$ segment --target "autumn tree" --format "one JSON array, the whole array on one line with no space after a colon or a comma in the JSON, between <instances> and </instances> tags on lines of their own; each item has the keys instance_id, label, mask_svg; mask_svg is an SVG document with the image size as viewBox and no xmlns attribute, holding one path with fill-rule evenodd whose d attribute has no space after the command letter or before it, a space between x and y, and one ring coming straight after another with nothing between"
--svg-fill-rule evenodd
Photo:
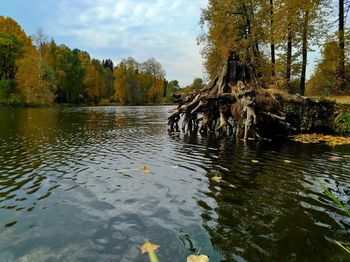
<instances>
[{"instance_id":1,"label":"autumn tree","mask_svg":"<svg viewBox=\"0 0 350 262\"><path fill-rule=\"evenodd\" d=\"M148 94L151 99L152 103L157 103L159 98L159 93L160 95L164 87L165 71L162 67L160 63L154 58L152 57L142 63L142 68L143 72L151 76L152 78L152 86L148 89Z\"/></svg>"},{"instance_id":2,"label":"autumn tree","mask_svg":"<svg viewBox=\"0 0 350 262\"><path fill-rule=\"evenodd\" d=\"M16 81L21 92L23 94L25 103L29 105L48 105L53 103L54 99L54 95L43 78L44 74L44 68L41 64L42 60L39 52L35 47L28 49L23 59L18 62L19 68L20 69L16 77Z\"/></svg>"},{"instance_id":3,"label":"autumn tree","mask_svg":"<svg viewBox=\"0 0 350 262\"><path fill-rule=\"evenodd\" d=\"M165 84L165 71L157 60L153 58L151 58L142 63L137 62L134 58L130 57L126 59L123 59L120 64L116 66L114 72L116 96L117 100L122 104L133 104L154 103L158 103L160 99L164 94Z\"/></svg>"},{"instance_id":4,"label":"autumn tree","mask_svg":"<svg viewBox=\"0 0 350 262\"><path fill-rule=\"evenodd\" d=\"M300 86L299 90L301 95L305 94L306 75L307 59L310 44L316 44L321 37L326 34L325 27L325 18L327 14L328 8L328 1L316 0L304 0L299 2L299 6L300 20L299 25L300 31L299 31L301 42L301 65Z\"/></svg>"},{"instance_id":5,"label":"autumn tree","mask_svg":"<svg viewBox=\"0 0 350 262\"><path fill-rule=\"evenodd\" d=\"M91 60L89 54L86 52L79 51L78 54L80 60L81 66L84 71L84 77L83 81L86 98L89 103L98 104L104 95L105 91L106 84L104 76L104 69L100 61L95 59Z\"/></svg>"},{"instance_id":6,"label":"autumn tree","mask_svg":"<svg viewBox=\"0 0 350 262\"><path fill-rule=\"evenodd\" d=\"M206 9L203 9L201 17L201 24L203 28L207 28L199 38L199 42L204 45L202 52L205 59L205 66L210 76L213 77L229 53L232 52L243 59L259 66L261 64L263 54L261 50L263 44L270 42L269 32L263 29L270 23L271 17L266 15L261 8L266 8L267 13L270 14L271 8L269 5L261 5L261 1L230 0L226 1L210 0Z\"/></svg>"},{"instance_id":7,"label":"autumn tree","mask_svg":"<svg viewBox=\"0 0 350 262\"><path fill-rule=\"evenodd\" d=\"M114 73L115 80L114 84L115 92L115 97L116 101L123 105L127 104L129 103L130 95L128 87L127 70L124 64L122 62L115 68Z\"/></svg>"},{"instance_id":8,"label":"autumn tree","mask_svg":"<svg viewBox=\"0 0 350 262\"><path fill-rule=\"evenodd\" d=\"M313 44L325 34L326 27L324 22L327 15L328 0L292 0L288 1L282 0L259 0L255 1L233 0L224 1L210 0L207 7L202 11L201 22L204 31L198 38L203 47L202 52L205 59L205 65L209 75L213 78L230 51L245 61L253 64L257 70L258 76L263 84L275 83L277 82L290 91L304 93L306 77L307 55L311 45ZM294 88L291 83L298 79L300 85Z\"/></svg>"}]
</instances>

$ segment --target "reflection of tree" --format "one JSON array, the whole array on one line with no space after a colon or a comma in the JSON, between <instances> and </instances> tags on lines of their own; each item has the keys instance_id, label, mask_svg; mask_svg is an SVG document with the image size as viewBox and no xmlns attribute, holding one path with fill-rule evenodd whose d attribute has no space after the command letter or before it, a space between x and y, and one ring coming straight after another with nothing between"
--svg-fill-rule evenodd
<instances>
[{"instance_id":1,"label":"reflection of tree","mask_svg":"<svg viewBox=\"0 0 350 262\"><path fill-rule=\"evenodd\" d=\"M0 208L8 210L4 216L4 220L0 222L6 224L6 219L15 216L13 212L19 212L32 211L35 207L37 201L49 197L51 188L43 187L44 180L47 180L47 175L41 172L45 162L46 152L45 148L50 148L46 144L52 142L50 129L55 119L49 110L33 109L20 110L12 109L7 112L2 112L0 122L0 126L6 127L6 130L0 128L0 138L1 142L0 149L0 191Z\"/></svg>"},{"instance_id":2,"label":"reflection of tree","mask_svg":"<svg viewBox=\"0 0 350 262\"><path fill-rule=\"evenodd\" d=\"M203 225L211 236L211 241L214 248L224 255L226 261L247 259L249 261L273 261L310 259L316 261L342 260L342 254L326 239L339 237L346 240L346 230L339 234L339 225L334 217L340 214L331 209L328 205L321 201L324 197L313 180L310 184L309 177L315 174L311 171L307 170L312 166L319 168L317 161L311 155L323 155L329 148L320 146L277 143L247 143L246 145L225 139L213 138L209 139L189 136L183 139L185 143L197 146L204 145L207 149L203 154L212 161L206 166L209 183L208 189L205 193L209 199L198 200L197 204L202 208ZM284 162L286 158L292 159L293 163ZM251 163L253 159L258 159L259 163ZM210 179L215 176L223 179ZM211 204L211 199L215 200L215 204Z\"/></svg>"}]
</instances>

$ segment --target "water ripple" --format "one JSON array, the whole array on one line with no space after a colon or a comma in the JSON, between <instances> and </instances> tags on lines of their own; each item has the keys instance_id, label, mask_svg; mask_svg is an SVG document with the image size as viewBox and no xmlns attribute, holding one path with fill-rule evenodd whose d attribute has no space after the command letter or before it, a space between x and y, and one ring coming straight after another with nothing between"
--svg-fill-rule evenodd
<instances>
[{"instance_id":1,"label":"water ripple","mask_svg":"<svg viewBox=\"0 0 350 262\"><path fill-rule=\"evenodd\" d=\"M332 244L332 240L349 241L350 220L323 192L320 183L326 185L346 206L350 207L350 150L348 146L330 148L324 145L304 145L292 142L273 143L263 142L252 142L246 143L215 137L182 135L176 136L167 133L166 120L168 107L93 107L87 108L30 109L0 110L0 260L52 260L143 261L137 247L146 239L160 244L159 259L167 262L173 256L184 262L186 257L199 249L214 261L244 261L269 260L273 261L305 259L342 261L342 253ZM144 173L144 165L149 169L149 173Z\"/></svg>"}]
</instances>

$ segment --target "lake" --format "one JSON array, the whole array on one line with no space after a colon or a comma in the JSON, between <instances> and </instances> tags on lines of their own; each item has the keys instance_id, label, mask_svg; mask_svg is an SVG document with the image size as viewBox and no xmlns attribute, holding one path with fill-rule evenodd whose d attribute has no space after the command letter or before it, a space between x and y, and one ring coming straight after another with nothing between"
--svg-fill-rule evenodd
<instances>
[{"instance_id":1,"label":"lake","mask_svg":"<svg viewBox=\"0 0 350 262\"><path fill-rule=\"evenodd\" d=\"M166 124L167 112L171 107L104 107L29 109L0 109L0 261L148 261L148 256L140 254L139 247L146 239L161 246L156 253L160 261L186 261L186 257L197 252L208 255L211 261L349 261L349 257L333 240L350 244L350 219L325 193L319 183L326 185L346 206L350 207L350 146L331 147L320 144L303 144L289 141L281 142L237 142L233 139L197 135L193 136L168 132Z\"/></svg>"}]
</instances>

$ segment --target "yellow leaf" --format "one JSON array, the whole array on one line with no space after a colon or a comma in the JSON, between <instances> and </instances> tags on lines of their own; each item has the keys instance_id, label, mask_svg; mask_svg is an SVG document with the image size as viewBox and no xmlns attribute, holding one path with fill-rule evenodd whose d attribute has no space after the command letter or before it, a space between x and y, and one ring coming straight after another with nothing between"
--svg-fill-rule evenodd
<instances>
[{"instance_id":1,"label":"yellow leaf","mask_svg":"<svg viewBox=\"0 0 350 262\"><path fill-rule=\"evenodd\" d=\"M260 161L256 160L251 160L252 163L258 163Z\"/></svg>"},{"instance_id":2,"label":"yellow leaf","mask_svg":"<svg viewBox=\"0 0 350 262\"><path fill-rule=\"evenodd\" d=\"M293 161L288 160L284 160L285 163L291 163Z\"/></svg>"},{"instance_id":3,"label":"yellow leaf","mask_svg":"<svg viewBox=\"0 0 350 262\"><path fill-rule=\"evenodd\" d=\"M144 166L143 169L144 174L146 174L150 173L150 169L146 166Z\"/></svg>"},{"instance_id":4,"label":"yellow leaf","mask_svg":"<svg viewBox=\"0 0 350 262\"><path fill-rule=\"evenodd\" d=\"M204 255L201 255L197 256L195 255L191 255L187 257L187 262L209 262L209 260L208 256Z\"/></svg>"},{"instance_id":5,"label":"yellow leaf","mask_svg":"<svg viewBox=\"0 0 350 262\"><path fill-rule=\"evenodd\" d=\"M158 249L159 247L159 245L153 244L148 241L146 241L140 248L142 254L149 252L152 252Z\"/></svg>"},{"instance_id":6,"label":"yellow leaf","mask_svg":"<svg viewBox=\"0 0 350 262\"><path fill-rule=\"evenodd\" d=\"M341 157L333 156L328 158L330 159L328 160L333 161L338 161L340 158Z\"/></svg>"},{"instance_id":7,"label":"yellow leaf","mask_svg":"<svg viewBox=\"0 0 350 262\"><path fill-rule=\"evenodd\" d=\"M218 182L221 181L222 177L220 176L215 176L213 177L212 178L212 179Z\"/></svg>"}]
</instances>

